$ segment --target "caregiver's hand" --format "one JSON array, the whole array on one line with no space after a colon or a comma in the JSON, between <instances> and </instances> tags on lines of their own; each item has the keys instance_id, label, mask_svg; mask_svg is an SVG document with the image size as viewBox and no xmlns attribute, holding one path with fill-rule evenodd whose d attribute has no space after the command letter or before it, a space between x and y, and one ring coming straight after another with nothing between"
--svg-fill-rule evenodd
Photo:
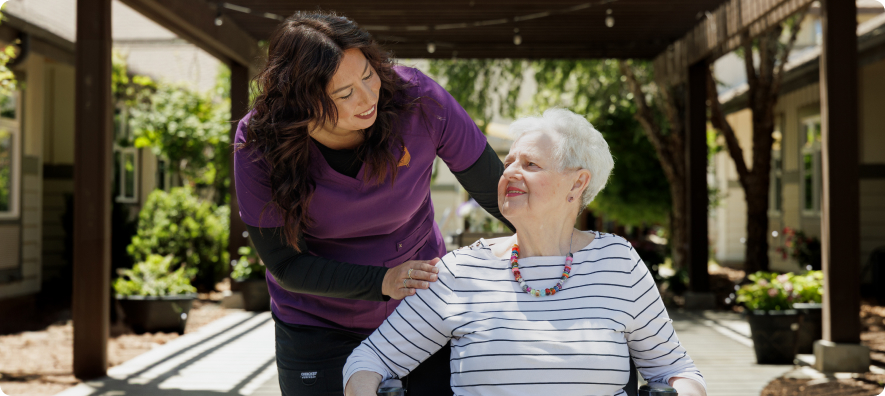
<instances>
[{"instance_id":1,"label":"caregiver's hand","mask_svg":"<svg viewBox=\"0 0 885 396\"><path fill-rule=\"evenodd\" d=\"M431 260L411 260L404 263L387 271L384 278L382 288L382 294L389 296L393 299L400 300L410 295L415 294L416 289L425 289L429 288L429 282L433 282L437 280L437 273L440 271L435 266L440 260L438 257Z\"/></svg>"}]
</instances>

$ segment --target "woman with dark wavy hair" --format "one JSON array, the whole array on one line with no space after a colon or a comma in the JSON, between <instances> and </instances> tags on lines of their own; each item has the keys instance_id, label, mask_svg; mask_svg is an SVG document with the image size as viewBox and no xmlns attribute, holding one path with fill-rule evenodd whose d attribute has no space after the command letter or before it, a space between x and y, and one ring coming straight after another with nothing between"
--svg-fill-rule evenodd
<instances>
[{"instance_id":1,"label":"woman with dark wavy hair","mask_svg":"<svg viewBox=\"0 0 885 396\"><path fill-rule=\"evenodd\" d=\"M276 356L283 395L342 395L342 369L349 353L392 313L401 299L437 280L437 259L446 252L430 198L430 177L434 160L438 155L457 176L463 187L489 212L503 221L497 207L495 184L503 172L503 165L469 116L442 87L415 69L395 65L374 39L349 19L325 12L304 12L286 19L269 39L267 64L255 78L258 94L249 113L238 123L234 168L239 209L254 244L267 269L272 311L276 326ZM413 395L451 395L448 346L402 379Z\"/></svg>"}]
</instances>

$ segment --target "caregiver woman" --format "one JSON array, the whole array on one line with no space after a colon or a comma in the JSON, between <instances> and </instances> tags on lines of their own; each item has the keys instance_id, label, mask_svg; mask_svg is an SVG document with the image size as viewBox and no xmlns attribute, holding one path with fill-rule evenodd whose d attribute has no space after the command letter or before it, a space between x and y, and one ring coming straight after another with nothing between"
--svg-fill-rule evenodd
<instances>
[{"instance_id":1,"label":"caregiver woman","mask_svg":"<svg viewBox=\"0 0 885 396\"><path fill-rule=\"evenodd\" d=\"M267 63L255 79L259 91L250 112L240 121L235 138L235 176L240 215L267 270L272 312L276 325L276 354L282 395L342 395L342 369L348 355L393 312L401 299L437 280L435 264L446 252L430 198L430 181L434 158L439 156L481 206L497 217L496 184L504 167L470 117L442 87L415 69L396 66L368 33L359 29L353 21L328 12L297 13L282 23L269 39ZM450 395L449 348L444 348L404 380L412 395Z\"/></svg>"}]
</instances>

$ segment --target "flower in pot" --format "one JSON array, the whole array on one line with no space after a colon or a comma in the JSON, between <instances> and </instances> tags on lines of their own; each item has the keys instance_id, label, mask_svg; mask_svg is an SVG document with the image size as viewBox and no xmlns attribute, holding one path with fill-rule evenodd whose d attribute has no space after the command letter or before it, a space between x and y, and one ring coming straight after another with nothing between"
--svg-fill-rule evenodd
<instances>
[{"instance_id":1,"label":"flower in pot","mask_svg":"<svg viewBox=\"0 0 885 396\"><path fill-rule=\"evenodd\" d=\"M172 272L174 260L173 256L149 255L146 260L135 264L132 269L120 270L120 277L115 280L113 286L125 315L125 321L137 333L164 331L173 331L183 334L188 314L196 297L196 288L192 286L190 280L195 270L188 270L182 265Z\"/></svg>"},{"instance_id":2,"label":"flower in pot","mask_svg":"<svg viewBox=\"0 0 885 396\"><path fill-rule=\"evenodd\" d=\"M238 283L239 290L242 292L244 307L247 311L268 311L270 303L270 297L265 278L265 267L252 246L244 246L237 249L240 256L231 273L231 278Z\"/></svg>"},{"instance_id":3,"label":"flower in pot","mask_svg":"<svg viewBox=\"0 0 885 396\"><path fill-rule=\"evenodd\" d=\"M797 335L802 318L794 305L798 303L820 302L822 274L814 270L804 275L796 275L792 273L780 274L760 271L747 277L752 282L740 288L737 293L737 301L747 307L747 317L751 328L751 332L758 364L791 364L799 346L797 340L814 336ZM803 332L815 330L810 326L803 326Z\"/></svg>"}]
</instances>

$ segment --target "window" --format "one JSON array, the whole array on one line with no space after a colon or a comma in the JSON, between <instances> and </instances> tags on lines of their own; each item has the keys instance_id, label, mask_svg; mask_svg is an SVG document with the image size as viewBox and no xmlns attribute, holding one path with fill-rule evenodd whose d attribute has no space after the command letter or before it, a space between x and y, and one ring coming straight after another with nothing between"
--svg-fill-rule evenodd
<instances>
[{"instance_id":1,"label":"window","mask_svg":"<svg viewBox=\"0 0 885 396\"><path fill-rule=\"evenodd\" d=\"M21 165L21 137L19 125L17 120L16 103L17 98L13 96L0 96L0 219L17 219L19 215L19 206Z\"/></svg>"},{"instance_id":2,"label":"window","mask_svg":"<svg viewBox=\"0 0 885 396\"><path fill-rule=\"evenodd\" d=\"M800 155L800 161L801 207L804 215L819 215L820 210L821 192L821 123L819 115L802 120L800 127L800 142L801 146Z\"/></svg>"},{"instance_id":3,"label":"window","mask_svg":"<svg viewBox=\"0 0 885 396\"><path fill-rule=\"evenodd\" d=\"M123 203L138 203L138 180L137 157L138 153L136 147L115 147L115 170L116 201Z\"/></svg>"},{"instance_id":4,"label":"window","mask_svg":"<svg viewBox=\"0 0 885 396\"><path fill-rule=\"evenodd\" d=\"M776 128L772 135L773 138L771 164L771 171L769 193L769 212L773 215L779 215L783 208L783 171L782 148L782 143L783 135L781 131L780 122L776 122Z\"/></svg>"}]
</instances>

